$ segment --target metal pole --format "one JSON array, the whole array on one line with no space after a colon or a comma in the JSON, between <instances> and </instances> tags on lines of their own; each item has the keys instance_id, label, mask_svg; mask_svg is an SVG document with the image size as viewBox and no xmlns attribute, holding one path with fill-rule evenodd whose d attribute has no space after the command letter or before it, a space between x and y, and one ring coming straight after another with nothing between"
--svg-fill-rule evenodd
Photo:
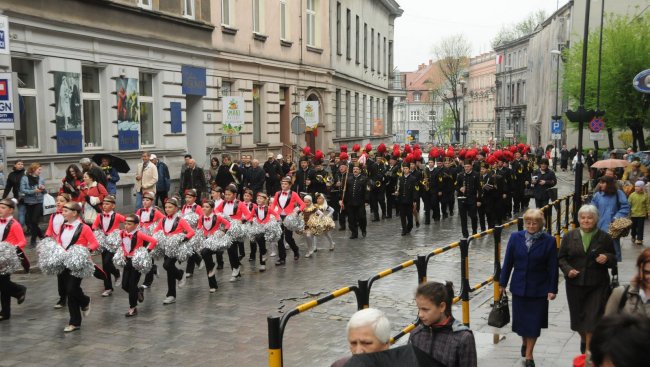
<instances>
[{"instance_id":1,"label":"metal pole","mask_svg":"<svg viewBox=\"0 0 650 367\"><path fill-rule=\"evenodd\" d=\"M560 59L560 55L556 55L557 56L556 73L556 88L555 111L555 118L559 118L558 114L559 86L559 73ZM557 171L557 159L558 141L556 138L555 140L554 158L553 163L553 171Z\"/></svg>"},{"instance_id":2,"label":"metal pole","mask_svg":"<svg viewBox=\"0 0 650 367\"><path fill-rule=\"evenodd\" d=\"M469 280L469 266L468 255L469 243L467 238L465 238L460 240L461 266L461 296L460 294L462 309L462 323L469 327L470 321L469 296L470 289Z\"/></svg>"},{"instance_id":3,"label":"metal pole","mask_svg":"<svg viewBox=\"0 0 650 367\"><path fill-rule=\"evenodd\" d=\"M282 337L280 317L274 316L267 316L268 332L268 338L269 342L268 349L268 363L269 367L283 367L282 348Z\"/></svg>"}]
</instances>

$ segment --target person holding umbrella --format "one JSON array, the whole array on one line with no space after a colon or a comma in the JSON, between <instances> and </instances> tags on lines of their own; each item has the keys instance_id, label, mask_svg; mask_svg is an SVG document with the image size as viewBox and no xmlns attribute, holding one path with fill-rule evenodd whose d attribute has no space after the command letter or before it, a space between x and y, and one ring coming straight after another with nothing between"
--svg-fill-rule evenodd
<instances>
[{"instance_id":1,"label":"person holding umbrella","mask_svg":"<svg viewBox=\"0 0 650 367\"><path fill-rule=\"evenodd\" d=\"M101 163L100 167L104 173L107 180L107 184L106 188L109 194L109 195L116 196L117 191L116 184L120 179L119 173L115 167L111 167L111 161L110 157L106 156L101 159Z\"/></svg>"}]
</instances>

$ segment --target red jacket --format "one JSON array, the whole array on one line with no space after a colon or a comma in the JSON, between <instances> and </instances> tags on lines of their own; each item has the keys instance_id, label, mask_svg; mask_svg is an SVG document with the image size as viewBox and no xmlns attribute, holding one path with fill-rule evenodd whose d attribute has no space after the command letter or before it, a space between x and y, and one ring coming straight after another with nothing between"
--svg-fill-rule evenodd
<instances>
[{"instance_id":1,"label":"red jacket","mask_svg":"<svg viewBox=\"0 0 650 367\"><path fill-rule=\"evenodd\" d=\"M101 229L105 234L109 234L115 231L120 229L120 225L125 222L125 217L117 212L113 212L109 224L109 229L104 231L103 222L104 216L107 213L103 212L97 216L92 226L92 230Z\"/></svg>"},{"instance_id":2,"label":"red jacket","mask_svg":"<svg viewBox=\"0 0 650 367\"><path fill-rule=\"evenodd\" d=\"M95 205L101 205L101 203L108 194L106 188L102 184L98 183L96 185L87 189L82 189L79 198L79 202L86 202L86 198L91 197L99 197L99 203Z\"/></svg>"},{"instance_id":3,"label":"red jacket","mask_svg":"<svg viewBox=\"0 0 650 367\"><path fill-rule=\"evenodd\" d=\"M166 236L170 236L181 233L185 233L186 239L190 239L194 236L195 232L187 222L182 218L177 216L171 218L167 217L160 221L154 230L154 232L162 231ZM164 225L167 220L174 220L175 224L172 226L172 230L169 232L165 231Z\"/></svg>"},{"instance_id":4,"label":"red jacket","mask_svg":"<svg viewBox=\"0 0 650 367\"><path fill-rule=\"evenodd\" d=\"M247 207L246 203L238 200L233 201L234 208L233 213L234 214L229 217L236 220L243 221L247 220L250 216L250 212ZM219 206L220 207L215 208L215 214L223 214L223 210L227 202L223 201Z\"/></svg>"},{"instance_id":5,"label":"red jacket","mask_svg":"<svg viewBox=\"0 0 650 367\"><path fill-rule=\"evenodd\" d=\"M180 210L181 210L181 214L183 215L187 214L185 212L186 208L189 209L190 209L196 213L199 217L203 214L201 206L195 203L195 204L192 205L193 208L189 208L189 206L188 205L184 205Z\"/></svg>"},{"instance_id":6,"label":"red jacket","mask_svg":"<svg viewBox=\"0 0 650 367\"><path fill-rule=\"evenodd\" d=\"M267 206L265 206L264 215L262 218L258 215L258 208L257 204L254 204L249 219L249 221L254 221L261 224L265 224L268 223L271 218L271 217L275 217L276 220L279 220L279 216L277 212L273 211Z\"/></svg>"},{"instance_id":7,"label":"red jacket","mask_svg":"<svg viewBox=\"0 0 650 367\"><path fill-rule=\"evenodd\" d=\"M142 215L144 211L144 207L137 210L135 214L140 218L140 226L146 228L148 228L155 223L165 218L165 214L164 214L158 209L154 207L149 208L149 209L153 214L153 218L152 218L150 213L149 219L151 219L147 222L143 221L143 219Z\"/></svg>"},{"instance_id":8,"label":"red jacket","mask_svg":"<svg viewBox=\"0 0 650 367\"><path fill-rule=\"evenodd\" d=\"M21 249L23 249L27 243L20 223L12 218L8 218L6 224L4 232L0 234L2 242L3 240Z\"/></svg>"},{"instance_id":9,"label":"red jacket","mask_svg":"<svg viewBox=\"0 0 650 367\"><path fill-rule=\"evenodd\" d=\"M56 213L50 216L48 227L46 231L45 235L49 237L56 238L61 231L61 226L62 228L64 220L62 221L60 225L56 226L59 228L55 228L54 221L54 220L56 216L61 216L62 218L62 213L57 211Z\"/></svg>"},{"instance_id":10,"label":"red jacket","mask_svg":"<svg viewBox=\"0 0 650 367\"><path fill-rule=\"evenodd\" d=\"M91 227L83 223L80 223L77 228L73 236L70 245L74 244L79 245L86 247L91 251L95 251L99 246L99 245L92 231ZM56 239L59 244L63 246L61 239L61 235L62 235L65 229L65 223L64 226L59 234Z\"/></svg>"},{"instance_id":11,"label":"red jacket","mask_svg":"<svg viewBox=\"0 0 650 367\"><path fill-rule=\"evenodd\" d=\"M153 250L157 244L157 240L156 239L141 232L136 230L132 236L132 237L124 230L120 230L120 236L122 239L121 246L126 257L132 257L137 249L144 246L145 242L149 244L147 247L148 250ZM126 247L124 244L125 239L127 240L131 239L131 251L127 251Z\"/></svg>"},{"instance_id":12,"label":"red jacket","mask_svg":"<svg viewBox=\"0 0 650 367\"><path fill-rule=\"evenodd\" d=\"M273 202L270 207L271 210L277 212L280 216L285 216L293 213L294 208L298 207L299 211L303 211L305 207L305 204L297 193L289 189L288 194L289 198L286 202L284 207L282 207L279 199L282 191L276 192Z\"/></svg>"},{"instance_id":13,"label":"red jacket","mask_svg":"<svg viewBox=\"0 0 650 367\"><path fill-rule=\"evenodd\" d=\"M201 230L205 237L209 236L213 234L220 228L220 224L223 224L225 229L228 230L230 227L230 222L224 218L221 214L214 214L211 218L204 215L200 215L197 225L197 230ZM203 225L204 221L208 222L212 219L212 227L207 231Z\"/></svg>"}]
</instances>

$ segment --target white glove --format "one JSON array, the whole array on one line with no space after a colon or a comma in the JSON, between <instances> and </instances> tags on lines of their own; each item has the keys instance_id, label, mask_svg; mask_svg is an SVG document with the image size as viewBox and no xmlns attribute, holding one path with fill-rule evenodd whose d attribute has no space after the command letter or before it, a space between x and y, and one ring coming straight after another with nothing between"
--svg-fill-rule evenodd
<instances>
[{"instance_id":1,"label":"white glove","mask_svg":"<svg viewBox=\"0 0 650 367\"><path fill-rule=\"evenodd\" d=\"M324 215L322 214L324 213L320 210L317 210L316 214L320 216Z\"/></svg>"},{"instance_id":2,"label":"white glove","mask_svg":"<svg viewBox=\"0 0 650 367\"><path fill-rule=\"evenodd\" d=\"M100 201L98 197L91 196L89 201L91 205L96 206L94 205L98 205L100 202Z\"/></svg>"}]
</instances>

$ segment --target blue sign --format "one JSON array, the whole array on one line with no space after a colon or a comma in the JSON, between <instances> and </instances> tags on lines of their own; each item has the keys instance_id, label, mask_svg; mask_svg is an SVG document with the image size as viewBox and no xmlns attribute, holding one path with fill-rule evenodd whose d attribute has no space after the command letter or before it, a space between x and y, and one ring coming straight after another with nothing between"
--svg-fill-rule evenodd
<instances>
[{"instance_id":1,"label":"blue sign","mask_svg":"<svg viewBox=\"0 0 650 367\"><path fill-rule=\"evenodd\" d=\"M80 130L59 130L56 135L57 145L57 153L77 153L82 152L83 143L83 139L82 134Z\"/></svg>"},{"instance_id":2,"label":"blue sign","mask_svg":"<svg viewBox=\"0 0 650 367\"><path fill-rule=\"evenodd\" d=\"M563 120L552 120L551 123L551 133L554 134L561 134L563 130Z\"/></svg>"},{"instance_id":3,"label":"blue sign","mask_svg":"<svg viewBox=\"0 0 650 367\"><path fill-rule=\"evenodd\" d=\"M181 102L170 102L171 124L171 133L182 133L182 121Z\"/></svg>"},{"instance_id":4,"label":"blue sign","mask_svg":"<svg viewBox=\"0 0 650 367\"><path fill-rule=\"evenodd\" d=\"M182 93L186 95L206 96L206 70L205 68L183 65L181 69L182 77Z\"/></svg>"},{"instance_id":5,"label":"blue sign","mask_svg":"<svg viewBox=\"0 0 650 367\"><path fill-rule=\"evenodd\" d=\"M648 69L641 72L634 77L633 82L633 87L638 91L644 93L650 93L650 69Z\"/></svg>"},{"instance_id":6,"label":"blue sign","mask_svg":"<svg viewBox=\"0 0 650 367\"><path fill-rule=\"evenodd\" d=\"M118 144L119 150L139 150L139 131L135 130L118 130Z\"/></svg>"}]
</instances>

